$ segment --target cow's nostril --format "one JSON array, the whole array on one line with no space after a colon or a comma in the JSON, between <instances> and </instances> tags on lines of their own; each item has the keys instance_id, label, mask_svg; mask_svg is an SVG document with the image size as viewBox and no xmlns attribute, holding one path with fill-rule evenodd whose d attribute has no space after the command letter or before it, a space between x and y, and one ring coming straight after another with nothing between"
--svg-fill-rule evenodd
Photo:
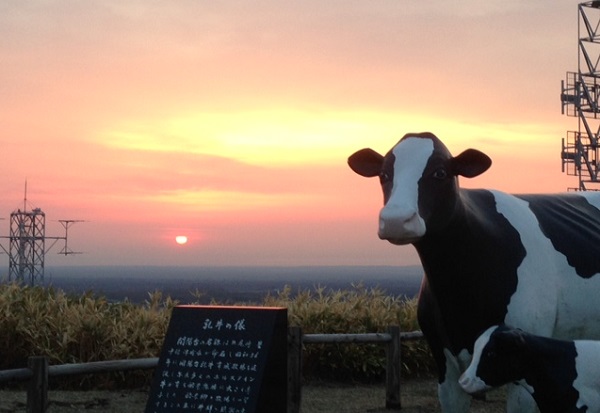
<instances>
[{"instance_id":1,"label":"cow's nostril","mask_svg":"<svg viewBox=\"0 0 600 413\"><path fill-rule=\"evenodd\" d=\"M412 221L415 219L417 214L416 210L413 210L408 213L406 218L404 219L404 223L407 223Z\"/></svg>"}]
</instances>

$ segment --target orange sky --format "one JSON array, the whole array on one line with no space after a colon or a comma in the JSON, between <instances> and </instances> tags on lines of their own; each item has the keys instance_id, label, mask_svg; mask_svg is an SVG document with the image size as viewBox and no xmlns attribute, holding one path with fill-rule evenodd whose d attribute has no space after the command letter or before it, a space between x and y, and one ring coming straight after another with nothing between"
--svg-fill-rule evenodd
<instances>
[{"instance_id":1,"label":"orange sky","mask_svg":"<svg viewBox=\"0 0 600 413\"><path fill-rule=\"evenodd\" d=\"M47 258L47 265L401 265L419 262L411 247L394 247L376 239L376 217L382 201L378 182L357 177L346 167L346 157L366 145L385 153L406 131L434 131L456 155L470 146L485 151L495 162L489 173L462 184L471 187L491 187L513 192L557 192L576 185L576 179L560 173L560 142L566 131L576 129L576 119L560 115L560 81L577 66L577 3L554 0L488 2L470 1L278 1L168 2L128 1L85 2L60 0L48 2L4 2L0 7L0 137L2 147L0 217L0 231L8 235L8 215L22 204L24 180L28 180L30 202L47 213L47 235L61 235L57 219L86 219L71 230L70 245L85 255ZM185 246L176 245L174 237L183 234L190 238Z\"/></svg>"}]
</instances>

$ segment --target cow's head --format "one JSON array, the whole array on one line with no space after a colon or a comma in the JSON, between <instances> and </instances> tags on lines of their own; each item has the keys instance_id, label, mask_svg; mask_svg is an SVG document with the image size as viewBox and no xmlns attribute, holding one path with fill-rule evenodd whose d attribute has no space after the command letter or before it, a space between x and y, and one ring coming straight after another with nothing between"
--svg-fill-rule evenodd
<instances>
[{"instance_id":1,"label":"cow's head","mask_svg":"<svg viewBox=\"0 0 600 413\"><path fill-rule=\"evenodd\" d=\"M379 176L384 196L384 206L380 213L378 236L395 244L406 244L416 242L425 235L426 231L431 231L444 226L455 209L458 196L458 187L457 176L474 177L486 171L491 166L491 158L479 151L470 148L454 158L443 143L431 133L406 134L384 157L371 149L363 149L353 154L348 160L349 165L353 171L364 177L372 177Z\"/></svg>"},{"instance_id":2,"label":"cow's head","mask_svg":"<svg viewBox=\"0 0 600 413\"><path fill-rule=\"evenodd\" d=\"M459 379L460 386L468 393L472 394L484 391L488 389L524 379L526 366L530 355L526 338L526 333L521 330L503 326L492 326L479 336L474 345L472 362Z\"/></svg>"}]
</instances>

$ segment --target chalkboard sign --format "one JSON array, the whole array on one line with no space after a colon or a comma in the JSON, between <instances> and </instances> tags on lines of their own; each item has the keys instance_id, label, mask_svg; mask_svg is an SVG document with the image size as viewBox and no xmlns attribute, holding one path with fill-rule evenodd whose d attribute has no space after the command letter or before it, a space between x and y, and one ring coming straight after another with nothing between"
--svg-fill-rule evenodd
<instances>
[{"instance_id":1,"label":"chalkboard sign","mask_svg":"<svg viewBox=\"0 0 600 413\"><path fill-rule=\"evenodd\" d=\"M286 412L287 396L287 308L207 306L186 306L174 307L153 381L145 413L186 412L213 413L281 413Z\"/></svg>"}]
</instances>

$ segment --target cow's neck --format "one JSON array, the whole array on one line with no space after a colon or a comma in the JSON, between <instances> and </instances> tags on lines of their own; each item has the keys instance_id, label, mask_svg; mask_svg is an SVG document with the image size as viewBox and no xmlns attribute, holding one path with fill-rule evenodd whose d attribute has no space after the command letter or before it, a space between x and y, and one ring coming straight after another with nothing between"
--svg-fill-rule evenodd
<instances>
[{"instance_id":1,"label":"cow's neck","mask_svg":"<svg viewBox=\"0 0 600 413\"><path fill-rule=\"evenodd\" d=\"M454 285L479 285L491 287L498 285L498 275L502 274L501 278L505 278L507 273L513 272L516 276L516 271L526 254L518 232L506 219L503 215L496 211L494 195L490 192L483 190L461 190L461 196L453 210L452 217L443 228L429 230L423 238L413 244L418 252L432 287ZM507 280L501 279L501 284L506 284Z\"/></svg>"},{"instance_id":2,"label":"cow's neck","mask_svg":"<svg viewBox=\"0 0 600 413\"><path fill-rule=\"evenodd\" d=\"M517 270L525 254L518 232L508 222L505 217L496 212L493 194L488 191L464 191L462 203L456 209L451 219L443 229L428 232L423 238L414 244L420 257L432 292L439 306L445 322L452 324L456 330L448 329L465 336L455 338L459 342L464 343L464 348L470 348L478 333L491 325L503 322L506 315L509 301L517 286ZM467 326L462 325L465 318L474 321ZM474 204L478 208L470 208Z\"/></svg>"},{"instance_id":3,"label":"cow's neck","mask_svg":"<svg viewBox=\"0 0 600 413\"><path fill-rule=\"evenodd\" d=\"M472 285L481 281L482 277L486 277L485 270L490 267L489 258L493 259L494 251L489 247L495 243L494 229L493 224L474 214L459 203L454 210L451 220L443 227L428 231L424 237L413 244L419 255L430 282L435 286L449 284L455 285L459 284Z\"/></svg>"},{"instance_id":4,"label":"cow's neck","mask_svg":"<svg viewBox=\"0 0 600 413\"><path fill-rule=\"evenodd\" d=\"M484 269L486 265L482 259L482 247L485 243L484 241L474 242L472 230L462 222L457 222L452 225L448 225L445 231L433 234L429 234L414 244L430 283L433 290L452 288L452 290L457 289L459 294L462 292L468 295L469 291L463 287L474 286L482 281ZM453 235L460 234L460 236Z\"/></svg>"}]
</instances>

